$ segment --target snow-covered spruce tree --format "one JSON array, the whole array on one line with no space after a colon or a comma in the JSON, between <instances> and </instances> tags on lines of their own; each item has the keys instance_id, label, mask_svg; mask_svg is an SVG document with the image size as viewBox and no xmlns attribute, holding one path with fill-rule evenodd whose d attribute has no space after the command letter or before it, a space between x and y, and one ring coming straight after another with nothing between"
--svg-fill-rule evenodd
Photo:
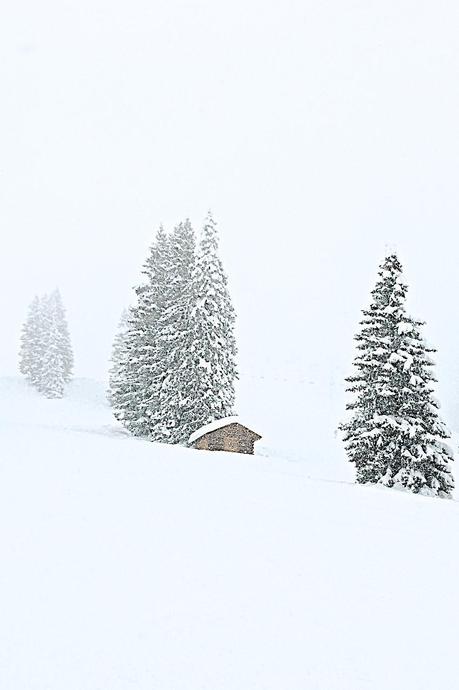
<instances>
[{"instance_id":1,"label":"snow-covered spruce tree","mask_svg":"<svg viewBox=\"0 0 459 690\"><path fill-rule=\"evenodd\" d=\"M157 368L152 377L156 390L158 404L154 420L152 437L157 440L169 443L185 443L191 433L190 411L196 403L199 392L199 373L193 353L195 349L195 326L193 312L195 301L193 274L196 263L196 249L195 234L190 222L187 220L175 227L170 237L170 258L167 285L164 290L164 308L158 320L157 338L155 345L155 364Z\"/></svg>"},{"instance_id":2,"label":"snow-covered spruce tree","mask_svg":"<svg viewBox=\"0 0 459 690\"><path fill-rule=\"evenodd\" d=\"M40 364L40 370L38 379L36 385L38 390L47 398L62 398L64 393L65 377L65 366L61 346L61 335L58 318L56 318L55 303L53 296L47 296L44 300L41 318L43 327L44 339L44 352Z\"/></svg>"},{"instance_id":3,"label":"snow-covered spruce tree","mask_svg":"<svg viewBox=\"0 0 459 690\"><path fill-rule=\"evenodd\" d=\"M193 228L188 220L178 225L168 237L161 227L144 268L146 281L137 291L137 305L129 310L127 326L110 377L109 398L116 417L134 434L169 443L186 443L191 433L207 422L231 414L234 401L235 360L234 315L222 266L217 254L218 245L215 224L209 215L205 225L198 258Z\"/></svg>"},{"instance_id":4,"label":"snow-covered spruce tree","mask_svg":"<svg viewBox=\"0 0 459 690\"><path fill-rule=\"evenodd\" d=\"M43 365L48 343L50 322L49 319L49 311L48 296L45 295L41 297L35 297L30 306L27 320L24 325L21 338L20 359L20 370L26 377L29 382L40 391L43 374Z\"/></svg>"},{"instance_id":5,"label":"snow-covered spruce tree","mask_svg":"<svg viewBox=\"0 0 459 690\"><path fill-rule=\"evenodd\" d=\"M20 357L19 367L20 371L31 384L36 377L36 373L38 361L38 352L40 325L40 299L36 295L29 307L27 318L22 328L19 357Z\"/></svg>"},{"instance_id":6,"label":"snow-covered spruce tree","mask_svg":"<svg viewBox=\"0 0 459 690\"><path fill-rule=\"evenodd\" d=\"M52 327L55 331L55 336L57 343L57 347L62 365L62 373L64 383L68 383L71 378L74 363L73 354L65 311L59 290L55 289L51 294L48 301L51 316L53 323Z\"/></svg>"},{"instance_id":7,"label":"snow-covered spruce tree","mask_svg":"<svg viewBox=\"0 0 459 690\"><path fill-rule=\"evenodd\" d=\"M235 394L234 386L237 373L235 361L236 347L234 332L235 317L228 290L227 281L218 252L218 238L216 225L209 212L204 225L196 257L194 234L189 221L178 226L172 235L174 256L170 298L162 319L159 338L164 352L161 362L167 362L167 373L161 387L158 432L157 438L170 443L186 443L193 432L208 422L228 416L233 413Z\"/></svg>"},{"instance_id":8,"label":"snow-covered spruce tree","mask_svg":"<svg viewBox=\"0 0 459 690\"><path fill-rule=\"evenodd\" d=\"M64 386L70 379L73 363L73 357L65 314L60 295L57 289L50 296L36 297L30 306L27 320L24 325L21 338L20 361L20 370L28 380L39 391L48 397L62 397Z\"/></svg>"},{"instance_id":9,"label":"snow-covered spruce tree","mask_svg":"<svg viewBox=\"0 0 459 690\"><path fill-rule=\"evenodd\" d=\"M168 292L171 257L170 240L161 226L143 268L144 282L136 288L137 304L128 310L126 329L120 341L116 364L110 374L108 398L116 418L134 435L154 437L158 420L159 393L164 375L164 369L160 363L162 354L158 344L158 321L165 308Z\"/></svg>"},{"instance_id":10,"label":"snow-covered spruce tree","mask_svg":"<svg viewBox=\"0 0 459 690\"><path fill-rule=\"evenodd\" d=\"M129 312L127 308L122 311L118 326L118 330L113 341L110 361L108 397L110 397L110 390L114 382L118 380L120 372L122 366L126 335L129 327Z\"/></svg>"},{"instance_id":11,"label":"snow-covered spruce tree","mask_svg":"<svg viewBox=\"0 0 459 690\"><path fill-rule=\"evenodd\" d=\"M236 356L237 352L234 330L235 324L235 314L229 293L227 279L218 251L218 233L215 221L209 211L203 226L196 265L193 275L194 305L192 317L194 328L194 345L191 352L198 375L199 391L190 410L191 414L187 431L191 433L206 423L232 415L235 401L235 382L237 378Z\"/></svg>"},{"instance_id":12,"label":"snow-covered spruce tree","mask_svg":"<svg viewBox=\"0 0 459 690\"><path fill-rule=\"evenodd\" d=\"M389 486L404 487L414 492L445 497L450 496L454 485L449 465L453 455L445 442L449 435L438 414L438 404L433 397L432 348L427 347L420 333L423 323L408 316L405 310L407 287L402 280L402 268L395 254L387 257L380 268L378 281L372 293L373 300L368 310L364 310L360 333L356 336L358 354L355 359L355 374L347 379L349 386L348 391L354 394L354 400L346 408L353 414L342 427L349 460L355 464L358 483L381 483Z\"/></svg>"}]
</instances>

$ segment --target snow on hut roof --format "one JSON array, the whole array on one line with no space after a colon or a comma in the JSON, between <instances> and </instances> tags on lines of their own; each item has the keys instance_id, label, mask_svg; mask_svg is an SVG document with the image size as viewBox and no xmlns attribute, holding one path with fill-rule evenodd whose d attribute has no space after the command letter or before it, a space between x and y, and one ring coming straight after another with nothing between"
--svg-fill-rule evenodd
<instances>
[{"instance_id":1,"label":"snow on hut roof","mask_svg":"<svg viewBox=\"0 0 459 690\"><path fill-rule=\"evenodd\" d=\"M241 422L238 416L232 416L213 421L203 426L192 434L189 439L189 444L194 442L206 434L212 432L230 425L236 423L249 428Z\"/></svg>"}]
</instances>

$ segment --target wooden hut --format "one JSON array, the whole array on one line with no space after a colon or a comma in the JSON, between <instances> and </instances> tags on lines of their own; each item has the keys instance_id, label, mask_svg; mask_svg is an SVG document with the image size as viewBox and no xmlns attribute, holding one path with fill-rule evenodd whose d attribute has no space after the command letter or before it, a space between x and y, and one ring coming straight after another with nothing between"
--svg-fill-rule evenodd
<instances>
[{"instance_id":1,"label":"wooden hut","mask_svg":"<svg viewBox=\"0 0 459 690\"><path fill-rule=\"evenodd\" d=\"M218 420L204 426L192 434L189 440L189 444L196 449L203 449L217 451L223 451L250 454L254 454L254 443L259 440L261 436L242 424L237 417L229 417L224 419Z\"/></svg>"}]
</instances>

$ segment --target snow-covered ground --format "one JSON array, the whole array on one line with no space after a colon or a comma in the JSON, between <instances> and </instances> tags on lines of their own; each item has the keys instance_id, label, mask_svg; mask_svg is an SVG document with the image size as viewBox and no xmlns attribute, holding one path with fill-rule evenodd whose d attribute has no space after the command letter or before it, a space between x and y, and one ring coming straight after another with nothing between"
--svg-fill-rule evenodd
<instances>
[{"instance_id":1,"label":"snow-covered ground","mask_svg":"<svg viewBox=\"0 0 459 690\"><path fill-rule=\"evenodd\" d=\"M252 375L248 372L243 372L238 386L238 410L243 420L250 424L262 435L262 439L257 445L258 453L271 457L281 457L306 462L309 474L316 477L351 481L354 475L347 462L337 431L338 426L344 415L345 404L344 375L328 376L316 371L308 375L303 374L295 378L285 378L282 373L266 376Z\"/></svg>"},{"instance_id":2,"label":"snow-covered ground","mask_svg":"<svg viewBox=\"0 0 459 690\"><path fill-rule=\"evenodd\" d=\"M459 503L358 486L344 479L349 470L330 433L324 444L314 442L312 416L305 421L304 448L298 450L296 462L278 457L249 457L172 448L129 438L115 425L103 400L103 388L89 381L74 381L65 401L45 401L15 378L0 380L0 688L7 690L408 690L454 689L458 686L457 647L459 636ZM330 448L331 458L325 460L319 448ZM282 399L274 404L282 411Z\"/></svg>"}]
</instances>

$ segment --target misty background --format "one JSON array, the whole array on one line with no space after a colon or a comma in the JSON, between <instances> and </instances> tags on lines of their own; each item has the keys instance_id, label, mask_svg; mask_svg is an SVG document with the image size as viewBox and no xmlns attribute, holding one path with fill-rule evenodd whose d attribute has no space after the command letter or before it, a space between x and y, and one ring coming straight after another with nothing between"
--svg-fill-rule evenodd
<instances>
[{"instance_id":1,"label":"misty background","mask_svg":"<svg viewBox=\"0 0 459 690\"><path fill-rule=\"evenodd\" d=\"M146 253L161 222L168 229L188 216L197 231L210 207L220 228L222 255L238 317L238 338L241 379L240 408L256 418L257 410L306 423L313 406L333 429L341 409L342 377L351 370L354 334L386 249L396 249L405 268L411 313L427 322L425 337L438 348L439 395L449 423L459 429L457 296L459 292L458 250L459 94L459 6L456 2L300 0L276 2L44 0L40 3L16 0L0 9L0 230L3 241L0 262L3 336L0 341L0 375L16 375L20 329L33 295L59 287L66 305L78 376L106 379L111 346L122 308L130 304Z\"/></svg>"}]
</instances>

